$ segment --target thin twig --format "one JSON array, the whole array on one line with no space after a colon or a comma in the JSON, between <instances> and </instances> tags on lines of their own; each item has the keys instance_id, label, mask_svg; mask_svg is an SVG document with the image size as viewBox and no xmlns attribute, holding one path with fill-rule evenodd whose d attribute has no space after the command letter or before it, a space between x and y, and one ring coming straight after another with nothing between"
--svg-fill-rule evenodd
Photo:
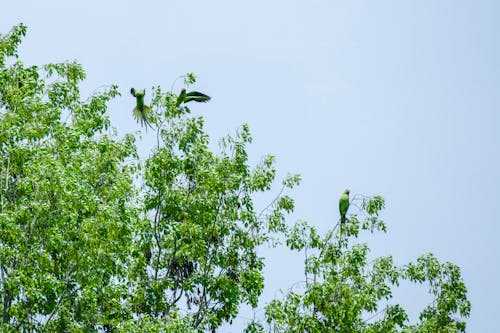
<instances>
[{"instance_id":1,"label":"thin twig","mask_svg":"<svg viewBox=\"0 0 500 333\"><path fill-rule=\"evenodd\" d=\"M283 185L280 191L277 196L273 199L271 203L270 203L263 209L262 210L257 217L257 220L259 220L264 212L276 202L280 197L284 190L286 186L287 185Z\"/></svg>"}]
</instances>

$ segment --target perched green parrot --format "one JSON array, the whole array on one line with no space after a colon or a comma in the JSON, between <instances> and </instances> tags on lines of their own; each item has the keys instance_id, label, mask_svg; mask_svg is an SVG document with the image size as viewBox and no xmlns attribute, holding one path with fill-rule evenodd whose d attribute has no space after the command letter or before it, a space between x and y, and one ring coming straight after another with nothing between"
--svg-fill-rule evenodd
<instances>
[{"instance_id":1,"label":"perched green parrot","mask_svg":"<svg viewBox=\"0 0 500 333\"><path fill-rule=\"evenodd\" d=\"M133 110L133 114L136 121L140 122L141 126L145 126L147 131L147 126L152 127L148 119L151 114L151 108L144 104L145 89L138 90L131 88L130 92L136 99L136 106Z\"/></svg>"},{"instance_id":2,"label":"perched green parrot","mask_svg":"<svg viewBox=\"0 0 500 333\"><path fill-rule=\"evenodd\" d=\"M346 216L349 206L349 192L351 192L347 189L346 189L340 198L339 203L339 210L341 218L341 224L344 224L346 220Z\"/></svg>"},{"instance_id":3,"label":"perched green parrot","mask_svg":"<svg viewBox=\"0 0 500 333\"><path fill-rule=\"evenodd\" d=\"M194 91L187 93L185 88L183 88L177 99L176 106L177 107L181 105L179 104L186 103L187 103L191 101L201 102L205 102L210 101L211 97L202 93L195 91Z\"/></svg>"}]
</instances>

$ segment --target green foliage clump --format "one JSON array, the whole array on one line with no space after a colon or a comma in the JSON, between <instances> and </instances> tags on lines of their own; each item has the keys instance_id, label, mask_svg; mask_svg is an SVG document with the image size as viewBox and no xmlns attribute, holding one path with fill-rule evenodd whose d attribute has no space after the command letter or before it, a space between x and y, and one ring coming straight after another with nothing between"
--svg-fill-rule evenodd
<instances>
[{"instance_id":1,"label":"green foliage clump","mask_svg":"<svg viewBox=\"0 0 500 333\"><path fill-rule=\"evenodd\" d=\"M381 197L363 198L359 207L362 220L352 213L345 223L322 236L312 225L301 221L289 228L284 217L294 209L294 200L284 192L300 183L299 175L289 175L282 182L278 195L264 208L257 208L254 200L257 193L270 191L276 180L275 157L270 155L252 168L246 149L252 140L248 126L244 124L236 134L221 139L219 153L211 150L202 117L193 117L185 103L178 103L178 95L154 86L148 121L155 130L156 145L144 162L138 158L135 135L128 134L119 139L107 116L107 103L120 95L116 85L83 99L80 95L80 84L85 78L84 68L75 62L26 67L18 58L17 49L27 29L21 24L0 37L0 317L2 332L67 332L212 332L235 319L242 304L257 307L264 285L264 260L257 252L262 245L276 245L281 238L291 250L306 252L304 292L293 291L265 306L265 320L248 323L247 332L463 332L470 307L458 266L448 263L443 264L430 254L402 267L397 267L390 256L369 260L369 246L353 242L361 231L386 231L385 223L378 218L385 201ZM419 322L410 324L405 310L397 304L389 304L393 287L403 280L427 284L434 299L421 313ZM193 74L188 74L183 82L186 87L196 82Z\"/></svg>"},{"instance_id":2,"label":"green foliage clump","mask_svg":"<svg viewBox=\"0 0 500 333\"><path fill-rule=\"evenodd\" d=\"M356 214L352 214L345 225L340 225L340 230L335 228L322 238L314 227L304 222L297 223L291 228L287 238L287 244L291 250L302 251L306 253L304 291L300 293L291 290L285 294L284 299L274 299L265 309L265 320L271 332L364 332L369 333L382 332L465 332L465 318L470 314L470 304L466 296L466 288L460 276L460 268L450 263L441 263L430 253L418 258L416 262L399 267L394 264L392 256L381 257L369 260L369 249L366 244L354 243L361 231L386 231L386 225L379 217L379 212L386 206L382 197L361 197L360 211L364 215L361 222ZM392 303L393 290L403 280L428 285L433 300L420 314L418 323L411 324L407 313L400 305ZM264 332L263 325L259 322L249 324L249 331ZM262 329L255 330L256 324Z\"/></svg>"}]
</instances>

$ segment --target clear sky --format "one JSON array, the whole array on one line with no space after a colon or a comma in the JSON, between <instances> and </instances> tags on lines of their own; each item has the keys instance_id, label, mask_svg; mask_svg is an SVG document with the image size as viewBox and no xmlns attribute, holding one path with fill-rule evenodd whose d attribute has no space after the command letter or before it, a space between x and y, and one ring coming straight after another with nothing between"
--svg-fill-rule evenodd
<instances>
[{"instance_id":1,"label":"clear sky","mask_svg":"<svg viewBox=\"0 0 500 333\"><path fill-rule=\"evenodd\" d=\"M388 234L364 239L372 246L372 256L392 254L400 265L430 251L441 260L454 262L462 268L472 306L468 332L496 332L500 326L498 303L500 299L500 130L500 2L495 0L345 1L326 0L180 1L3 1L0 10L0 32L5 33L15 24L23 21L29 29L21 49L22 58L28 65L77 59L88 72L83 91L87 93L102 85L116 83L124 94L110 105L111 120L122 133L137 130L137 125L131 116L133 101L127 92L131 86L147 88L159 84L168 89L177 76L193 71L199 78L195 88L212 96L210 104L193 106L194 114L205 114L207 129L214 140L237 129L243 123L249 123L255 140L249 151L256 162L268 152L277 156L280 173L300 172L304 183L293 193L298 206L290 221L304 218L324 231L338 220L338 198L345 187L351 188L351 193L380 194L386 198L387 207L383 216L389 227ZM264 300L302 278L302 256L269 255ZM413 311L425 303L425 289L405 287L397 297ZM143 145L149 145L153 140L145 135Z\"/></svg>"}]
</instances>

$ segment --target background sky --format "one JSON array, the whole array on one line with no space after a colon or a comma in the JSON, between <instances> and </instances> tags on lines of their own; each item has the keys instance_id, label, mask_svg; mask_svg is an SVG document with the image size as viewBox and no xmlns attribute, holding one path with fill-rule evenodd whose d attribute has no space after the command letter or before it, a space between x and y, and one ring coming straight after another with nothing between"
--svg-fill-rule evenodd
<instances>
[{"instance_id":1,"label":"background sky","mask_svg":"<svg viewBox=\"0 0 500 333\"><path fill-rule=\"evenodd\" d=\"M7 33L13 25L23 22L28 26L28 34L20 48L22 60L28 65L77 59L85 67L88 77L83 86L84 95L103 85L118 83L123 96L110 103L111 120L121 133L136 131L137 127L131 113L134 101L128 92L131 86L149 88L159 84L168 90L177 76L193 71L199 79L194 88L213 96L211 103L192 106L193 113L206 115L206 127L214 141L248 122L254 137L250 152L253 161L259 161L267 152L277 156L280 177L296 171L302 175L302 185L292 193L296 201L296 210L289 220L305 219L322 230L332 227L338 219L338 199L344 188L351 188L351 193L380 194L387 200L383 217L388 225L388 233L364 239L371 247L373 256L393 254L397 263L402 264L430 251L441 260L454 262L461 267L472 304L468 332L495 332L500 326L498 311L500 271L500 174L500 2L494 0L346 1L327 0L179 1L2 1L0 12L0 33ZM264 249L261 254L267 256L265 301L302 279L302 256ZM428 299L425 288L404 286L395 296L415 315ZM238 332L252 313L245 310L229 331ZM145 147L154 144L151 133L142 140Z\"/></svg>"}]
</instances>

